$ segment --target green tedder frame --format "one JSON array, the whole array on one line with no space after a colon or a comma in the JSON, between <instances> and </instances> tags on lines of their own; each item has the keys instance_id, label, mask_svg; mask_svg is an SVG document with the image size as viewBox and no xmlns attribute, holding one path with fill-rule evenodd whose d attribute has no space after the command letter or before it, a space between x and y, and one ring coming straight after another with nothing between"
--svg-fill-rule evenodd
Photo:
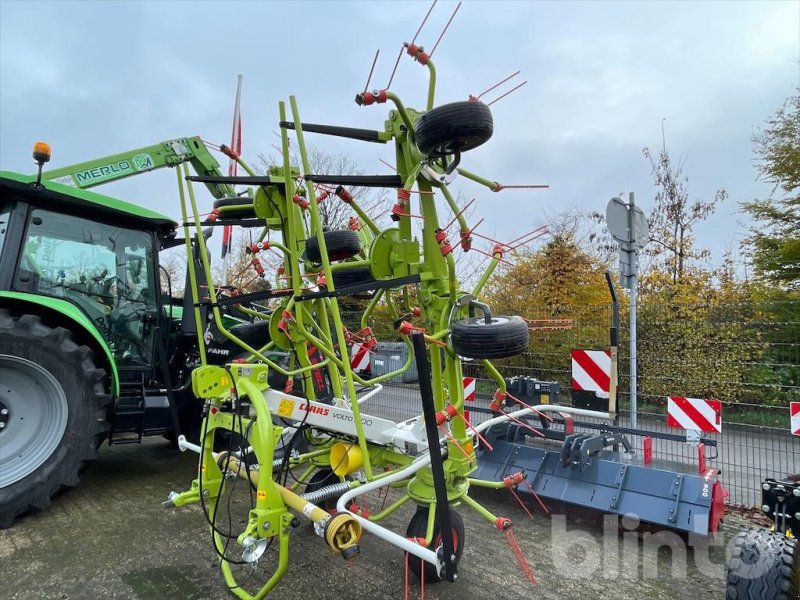
<instances>
[{"instance_id":1,"label":"green tedder frame","mask_svg":"<svg viewBox=\"0 0 800 600\"><path fill-rule=\"evenodd\" d=\"M250 479L257 495L246 527L235 536L245 562L254 562L276 538L279 555L276 571L254 595L238 585L230 560L222 559L223 574L232 593L241 598L262 598L277 584L287 567L289 536L295 510L310 518L328 545L347 558L358 552L357 541L363 528L434 566L438 578L453 580L459 549L446 542L434 547L434 534L453 512L437 510L444 489L448 505L466 504L503 531L511 522L497 517L468 495L471 485L501 488L505 484L470 479L476 463L477 432L464 417L461 359L451 337L455 325L470 322L482 334L510 318L492 317L487 306L476 300L502 257L502 248L496 246L486 269L472 291L461 289L451 246L437 212L435 193L441 194L458 220L462 247L468 251L471 241L469 226L447 186L456 173L497 192L502 186L459 167L461 151L473 147L456 133L452 144L427 142L424 153L416 140L425 114L448 120L446 112L454 106L465 115L487 115L488 107L476 101L434 107L436 72L430 57L412 43L407 53L429 69L426 112L408 109L397 95L387 90L360 93L355 100L362 105L393 103L382 132L303 124L295 98L280 104L282 163L270 167L266 175L259 175L236 154L222 147L249 175L236 178L191 177L185 166L178 167L178 181L187 253L191 239L200 240L200 258L209 294L200 298L193 263L189 262L202 363L192 374L194 393L206 402L200 444L181 443L201 453L198 475L188 491L170 494L169 505L201 502L212 528L217 552L223 556L228 543L215 523L228 474ZM289 284L258 296L280 299L279 307L270 313L251 312L252 318L270 320L271 339L264 348L251 347L226 329L220 308L226 301L213 286L209 259L201 228L212 223L201 218L192 182L252 185L257 191L239 204L217 205L218 223L259 222L262 229L253 251L270 248L282 252L282 270ZM395 144L397 175L342 179L345 185L382 185L398 189L392 228L380 229L345 189L319 192L318 184L336 184L336 179L311 172L304 130ZM408 361L398 370L368 379L354 372L348 359L348 333L342 321L339 297L368 287L336 289L336 273L369 266L374 293L360 321L369 338L368 322L379 303L385 303L397 323L398 334L408 348ZM435 440L430 443L430 425L421 417L399 424L362 413L361 402L381 389L379 384L400 374L421 358L429 364L430 380L421 382L424 390L430 387L436 424L446 431L442 442L434 425ZM342 258L324 229L318 203L335 201L335 195L351 207L360 224L360 250ZM206 307L219 330L251 355L245 362L217 366L206 364L203 348L201 309ZM276 448L290 421L314 442L308 451L285 458L297 474L295 485L284 487L272 476L283 460L276 458ZM428 513L423 539L410 540L377 524L411 500ZM378 513L368 515L348 503L356 496L387 485L403 490L400 497ZM331 469L337 477L332 484L304 497L294 492L319 469ZM269 370L306 381L304 396L268 387ZM238 452L214 451L219 432L236 432L246 440ZM322 371L332 387L333 401L317 401L310 379ZM506 398L505 380L487 359L476 355L496 381L495 404ZM294 129L301 165L289 164L289 130ZM313 505L333 496L339 498L334 517ZM291 358L288 368L270 359L268 350L285 350ZM521 319L524 341L509 342L508 356L527 346L527 329ZM422 223L419 238L412 231L412 203ZM426 357L415 356L413 337L424 340ZM319 249L318 265L305 252L310 241ZM438 474L429 450L443 454L442 469ZM322 360L310 361L308 349L313 346L321 352ZM402 288L402 298L397 304L389 292ZM412 306L410 287L416 286L416 306ZM495 351L502 353L503 340L494 340ZM280 232L280 242L270 241L271 231Z\"/></svg>"}]
</instances>

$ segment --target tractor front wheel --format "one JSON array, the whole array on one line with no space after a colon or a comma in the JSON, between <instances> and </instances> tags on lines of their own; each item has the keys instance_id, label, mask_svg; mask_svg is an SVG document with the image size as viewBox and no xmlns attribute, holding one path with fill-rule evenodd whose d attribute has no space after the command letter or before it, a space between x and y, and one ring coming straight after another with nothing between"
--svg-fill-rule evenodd
<instances>
[{"instance_id":1,"label":"tractor front wheel","mask_svg":"<svg viewBox=\"0 0 800 600\"><path fill-rule=\"evenodd\" d=\"M74 343L71 333L62 327L53 328L46 325L35 315L16 316L0 309L0 435L0 528L10 527L17 516L31 509L42 510L48 505L51 497L64 487L75 486L78 482L78 473L85 463L96 458L98 447L108 430L107 411L111 399L104 389L105 372L95 366L91 349Z\"/></svg>"}]
</instances>

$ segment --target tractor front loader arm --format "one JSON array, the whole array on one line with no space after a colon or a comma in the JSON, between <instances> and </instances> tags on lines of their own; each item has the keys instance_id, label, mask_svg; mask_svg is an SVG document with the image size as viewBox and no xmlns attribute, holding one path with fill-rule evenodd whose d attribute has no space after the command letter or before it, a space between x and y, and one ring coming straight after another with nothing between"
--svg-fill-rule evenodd
<instances>
[{"instance_id":1,"label":"tractor front loader arm","mask_svg":"<svg viewBox=\"0 0 800 600\"><path fill-rule=\"evenodd\" d=\"M198 176L211 177L218 177L222 174L217 160L212 156L199 136L169 140L152 145L68 166L43 173L43 179L85 189L163 168L171 168L189 162ZM226 183L205 182L206 187L216 199L234 196L233 189Z\"/></svg>"}]
</instances>

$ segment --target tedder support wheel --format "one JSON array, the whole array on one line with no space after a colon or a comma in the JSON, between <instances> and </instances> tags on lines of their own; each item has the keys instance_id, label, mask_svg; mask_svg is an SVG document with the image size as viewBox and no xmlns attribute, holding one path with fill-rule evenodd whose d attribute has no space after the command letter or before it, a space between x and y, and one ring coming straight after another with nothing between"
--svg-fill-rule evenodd
<instances>
[{"instance_id":1,"label":"tedder support wheel","mask_svg":"<svg viewBox=\"0 0 800 600\"><path fill-rule=\"evenodd\" d=\"M466 319L452 323L451 340L454 351L460 356L477 359L489 359L509 357L517 355L527 350L529 341L528 325L520 316L493 316L488 324L483 317Z\"/></svg>"},{"instance_id":2,"label":"tedder support wheel","mask_svg":"<svg viewBox=\"0 0 800 600\"><path fill-rule=\"evenodd\" d=\"M350 230L335 230L323 232L328 255L329 261L338 261L353 257L361 250L360 242L357 232ZM321 263L322 261L319 245L316 236L312 236L306 241L305 254L307 259L314 263Z\"/></svg>"},{"instance_id":3,"label":"tedder support wheel","mask_svg":"<svg viewBox=\"0 0 800 600\"><path fill-rule=\"evenodd\" d=\"M333 281L336 289L368 283L376 281L372 275L370 267L366 266L361 266L339 270L333 272Z\"/></svg>"},{"instance_id":4,"label":"tedder support wheel","mask_svg":"<svg viewBox=\"0 0 800 600\"><path fill-rule=\"evenodd\" d=\"M732 554L727 565L727 575L726 600L795 600L800 597L800 547L797 540L788 538L784 534L760 528L738 533L734 539Z\"/></svg>"},{"instance_id":5,"label":"tedder support wheel","mask_svg":"<svg viewBox=\"0 0 800 600\"><path fill-rule=\"evenodd\" d=\"M493 120L489 106L477 101L461 101L442 105L432 109L420 117L415 126L415 134L417 146L422 153L431 156L442 156L470 150L481 145L490 139L493 133Z\"/></svg>"},{"instance_id":6,"label":"tedder support wheel","mask_svg":"<svg viewBox=\"0 0 800 600\"><path fill-rule=\"evenodd\" d=\"M306 494L314 492L324 487L340 483L340 478L331 469L323 468L317 471L310 479L306 485L304 492ZM324 500L315 504L327 512L332 513L336 511L336 507L340 494Z\"/></svg>"},{"instance_id":7,"label":"tedder support wheel","mask_svg":"<svg viewBox=\"0 0 800 600\"><path fill-rule=\"evenodd\" d=\"M452 541L456 557L455 562L456 567L460 560L463 551L465 539L465 531L463 521L459 513L450 508L450 517ZM425 538L426 536L429 511L429 507L419 507L411 520L407 529L406 538ZM436 582L444 580L439 575L433 565L413 556L408 556L408 568L418 579L424 562L424 582ZM434 551L442 544L442 536L438 519L434 526L433 538L428 548Z\"/></svg>"},{"instance_id":8,"label":"tedder support wheel","mask_svg":"<svg viewBox=\"0 0 800 600\"><path fill-rule=\"evenodd\" d=\"M253 199L246 197L229 197L227 198L221 198L214 201L213 206L214 208L218 208L230 206L249 205L245 208L222 212L222 219L229 219L252 218L256 217L255 210L253 206Z\"/></svg>"},{"instance_id":9,"label":"tedder support wheel","mask_svg":"<svg viewBox=\"0 0 800 600\"><path fill-rule=\"evenodd\" d=\"M62 488L77 485L79 471L86 462L96 458L97 448L108 431L108 406L111 400L105 389L105 371L96 367L91 350L74 342L69 331L61 327L51 328L34 315L12 316L7 310L0 310L0 408L4 424L0 432L0 527L10 527L17 516L31 509L40 510L48 505L51 497Z\"/></svg>"}]
</instances>

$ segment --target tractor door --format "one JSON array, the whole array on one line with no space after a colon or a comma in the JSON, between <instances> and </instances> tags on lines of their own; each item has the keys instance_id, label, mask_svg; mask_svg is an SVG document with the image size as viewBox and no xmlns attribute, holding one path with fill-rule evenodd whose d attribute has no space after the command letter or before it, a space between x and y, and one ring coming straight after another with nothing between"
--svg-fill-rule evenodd
<instances>
[{"instance_id":1,"label":"tractor door","mask_svg":"<svg viewBox=\"0 0 800 600\"><path fill-rule=\"evenodd\" d=\"M151 369L154 361L154 331L158 313L154 250L156 241L152 232L124 228L73 215L34 208L29 213L25 237L13 281L14 290L66 299L77 306L95 322L112 349L118 369Z\"/></svg>"}]
</instances>

